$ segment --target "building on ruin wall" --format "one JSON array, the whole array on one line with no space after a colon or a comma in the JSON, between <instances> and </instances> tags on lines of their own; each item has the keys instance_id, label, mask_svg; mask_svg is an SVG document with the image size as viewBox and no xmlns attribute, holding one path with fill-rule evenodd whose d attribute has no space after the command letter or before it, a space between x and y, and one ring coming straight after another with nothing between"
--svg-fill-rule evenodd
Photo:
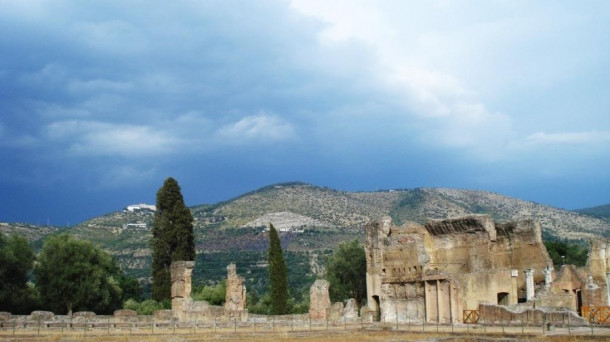
<instances>
[{"instance_id":1,"label":"building on ruin wall","mask_svg":"<svg viewBox=\"0 0 610 342\"><path fill-rule=\"evenodd\" d=\"M525 221L502 224L495 224L490 216L475 215L461 218L430 222L424 225L410 222L400 227L394 226L390 218L373 221L366 227L367 295L368 309L375 312L378 319L389 320L448 323L462 321L463 310L477 310L482 303L490 304L512 305L534 299L534 284L544 282L544 269L553 264L542 242L540 225L532 221ZM530 281L526 282L529 273Z\"/></svg>"}]
</instances>

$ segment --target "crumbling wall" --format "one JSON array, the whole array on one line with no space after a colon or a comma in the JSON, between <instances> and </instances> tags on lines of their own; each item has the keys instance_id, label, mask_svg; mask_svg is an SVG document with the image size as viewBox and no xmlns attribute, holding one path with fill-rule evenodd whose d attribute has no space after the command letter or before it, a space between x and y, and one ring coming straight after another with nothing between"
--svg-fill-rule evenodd
<instances>
[{"instance_id":1,"label":"crumbling wall","mask_svg":"<svg viewBox=\"0 0 610 342\"><path fill-rule=\"evenodd\" d=\"M248 314L246 310L228 310L223 307L210 305L204 301L193 301L191 297L191 281L192 271L195 265L193 261L178 261L171 264L172 296L172 311L173 317L181 321L186 321L199 320L197 321L238 319L245 322L248 318ZM240 288L240 279L243 286L243 278L239 277L235 272L235 268L229 267L229 276L234 286L232 290L237 298L239 296L245 298L245 285ZM245 307L245 299L241 303Z\"/></svg>"},{"instance_id":2,"label":"crumbling wall","mask_svg":"<svg viewBox=\"0 0 610 342\"><path fill-rule=\"evenodd\" d=\"M246 289L245 282L243 277L237 275L236 269L236 265L232 263L227 266L226 298L224 307L226 310L237 311L242 311L246 309L247 301Z\"/></svg>"},{"instance_id":3,"label":"crumbling wall","mask_svg":"<svg viewBox=\"0 0 610 342\"><path fill-rule=\"evenodd\" d=\"M376 311L382 320L441 322L459 322L463 309L475 309L482 303L511 305L518 303L521 293L525 293L526 278L523 271L527 269L533 269L534 282L544 282L544 268L553 264L540 237L540 226L531 220L495 225L491 217L484 215L472 215L454 219L429 221L425 226L410 222L400 227L393 226L390 217L371 222L366 228L367 279L368 311Z\"/></svg>"},{"instance_id":4,"label":"crumbling wall","mask_svg":"<svg viewBox=\"0 0 610 342\"><path fill-rule=\"evenodd\" d=\"M567 326L587 325L587 320L579 316L573 311L546 308L544 309L537 309L511 310L511 308L504 306L481 304L479 307L479 323L486 324L517 325L534 325L539 326L546 323L550 323L557 326Z\"/></svg>"},{"instance_id":5,"label":"crumbling wall","mask_svg":"<svg viewBox=\"0 0 610 342\"><path fill-rule=\"evenodd\" d=\"M601 238L599 239L592 239L589 244L589 254L586 267L588 273L593 277L593 281L600 289L596 295L599 297L597 302L591 301L584 305L610 305L610 240ZM595 298L591 298L592 301Z\"/></svg>"}]
</instances>

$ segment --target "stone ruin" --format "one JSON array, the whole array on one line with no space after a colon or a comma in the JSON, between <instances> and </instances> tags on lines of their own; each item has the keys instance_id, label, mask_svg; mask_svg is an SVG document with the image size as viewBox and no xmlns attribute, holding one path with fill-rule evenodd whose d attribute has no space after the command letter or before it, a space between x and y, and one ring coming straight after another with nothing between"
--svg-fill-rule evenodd
<instances>
[{"instance_id":1,"label":"stone ruin","mask_svg":"<svg viewBox=\"0 0 610 342\"><path fill-rule=\"evenodd\" d=\"M393 225L391 218L385 218L371 222L366 226L367 298L367 314L370 319L387 321L439 323L462 322L464 310L477 310L481 311L481 319L494 321L493 313L505 310L515 313L544 308L547 315L559 308L577 311L584 305L607 305L610 301L610 291L607 285L610 280L610 244L593 241L587 269L566 265L556 272L541 238L540 224L530 220L506 223L494 223L491 217L486 215L473 215L459 218L431 221L423 225L409 221L399 228ZM489 305L503 307L498 310L489 309ZM530 314L534 319L540 315ZM484 310L478 310L483 306L487 305Z\"/></svg>"},{"instance_id":2,"label":"stone ruin","mask_svg":"<svg viewBox=\"0 0 610 342\"><path fill-rule=\"evenodd\" d=\"M228 266L227 292L226 303L224 307L212 305L204 301L194 301L191 297L191 289L192 273L195 263L192 261L178 261L171 264L171 277L172 313L174 318L183 321L200 320L198 321L214 320L218 318L222 320L235 319L242 321L248 321L248 313L245 308L246 304L246 289L244 283L243 278L237 275L234 263Z\"/></svg>"},{"instance_id":3,"label":"stone ruin","mask_svg":"<svg viewBox=\"0 0 610 342\"><path fill-rule=\"evenodd\" d=\"M258 316L254 319L267 319L259 315L250 315L246 309L247 299L246 287L243 277L237 275L235 263L227 266L227 279L226 300L223 307L211 305L204 301L194 301L191 297L191 280L194 261L178 261L171 264L172 296L172 317L180 321L230 320L237 319L241 321L246 321L253 316ZM354 299L348 300L345 308L342 302L332 304L329 295L329 282L318 278L310 288L310 309L307 315L290 315L292 320L297 316L301 319L324 320L336 321L344 319L355 320L358 316L358 309Z\"/></svg>"},{"instance_id":4,"label":"stone ruin","mask_svg":"<svg viewBox=\"0 0 610 342\"><path fill-rule=\"evenodd\" d=\"M233 263L227 266L226 296L224 307L226 310L235 311L242 311L246 310L247 301L246 290L245 282L243 277L237 275L236 270L236 265Z\"/></svg>"},{"instance_id":5,"label":"stone ruin","mask_svg":"<svg viewBox=\"0 0 610 342\"><path fill-rule=\"evenodd\" d=\"M317 279L310 288L310 304L309 315L311 319L326 319L330 317L330 313L331 303L329 293L329 282L322 279Z\"/></svg>"}]
</instances>

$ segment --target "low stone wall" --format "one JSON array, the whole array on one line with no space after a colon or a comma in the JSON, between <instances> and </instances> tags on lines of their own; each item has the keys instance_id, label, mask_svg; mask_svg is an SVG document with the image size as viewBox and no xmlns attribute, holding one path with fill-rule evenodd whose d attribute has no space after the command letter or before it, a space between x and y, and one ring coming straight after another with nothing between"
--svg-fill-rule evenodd
<instances>
[{"instance_id":1,"label":"low stone wall","mask_svg":"<svg viewBox=\"0 0 610 342\"><path fill-rule=\"evenodd\" d=\"M71 315L55 315L54 313L46 311L35 311L28 315L13 315L7 312L0 312L0 327L4 327L16 325L23 327L37 326L50 327L61 325L69 327L85 326L83 325L94 326L100 324L107 325L109 324L114 327L130 326L134 324L148 324L157 323L161 324L175 321L171 314L171 310L162 310L155 313L155 315L138 315L134 310L116 310L113 315L97 315L92 312L76 312ZM162 315L168 311L171 315ZM156 314L161 312L161 316Z\"/></svg>"},{"instance_id":2,"label":"low stone wall","mask_svg":"<svg viewBox=\"0 0 610 342\"><path fill-rule=\"evenodd\" d=\"M579 316L573 311L550 308L514 308L514 310L504 306L485 304L479 305L479 323L487 324L508 325L539 325L549 323L558 326L569 326L588 325L587 320Z\"/></svg>"}]
</instances>

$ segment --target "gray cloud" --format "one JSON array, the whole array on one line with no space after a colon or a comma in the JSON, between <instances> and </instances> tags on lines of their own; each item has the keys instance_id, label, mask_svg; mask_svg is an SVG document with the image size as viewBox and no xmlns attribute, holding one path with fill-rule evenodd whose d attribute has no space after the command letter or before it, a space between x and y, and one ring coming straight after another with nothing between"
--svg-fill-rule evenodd
<instances>
[{"instance_id":1,"label":"gray cloud","mask_svg":"<svg viewBox=\"0 0 610 342\"><path fill-rule=\"evenodd\" d=\"M483 187L499 191L515 176L535 185L537 175L569 170L570 177L586 171L582 164L606 165L599 156L607 157L608 105L608 76L599 70L610 70L603 27L608 26L602 11L582 6L523 2L475 5L465 2L380 2L250 1L87 3L67 0L49 1L5 1L0 17L0 48L8 52L0 61L1 151L10 166L2 171L4 187L19 184L61 192L68 180L75 183L71 191L80 187L108 197L105 188L117 198L151 192L167 175L174 175L196 189L191 196L199 203L222 198L268 183L296 179L351 189L423 186ZM534 162L542 157L553 172L538 170ZM597 153L572 154L584 146ZM108 202L108 211L125 203ZM216 197L204 194L207 187Z\"/></svg>"}]
</instances>

